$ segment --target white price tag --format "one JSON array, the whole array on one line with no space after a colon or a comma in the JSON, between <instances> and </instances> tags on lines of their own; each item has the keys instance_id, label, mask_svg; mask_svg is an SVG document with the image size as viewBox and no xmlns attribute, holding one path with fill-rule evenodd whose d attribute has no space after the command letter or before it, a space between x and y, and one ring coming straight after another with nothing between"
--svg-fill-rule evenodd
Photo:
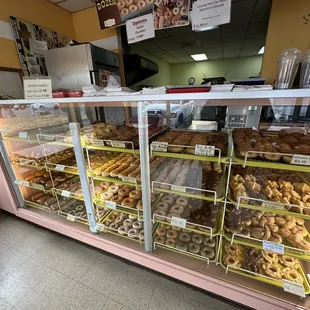
<instances>
[{"instance_id":1,"label":"white price tag","mask_svg":"<svg viewBox=\"0 0 310 310\"><path fill-rule=\"evenodd\" d=\"M310 156L304 155L302 155L294 154L291 161L291 164L300 165L310 166Z\"/></svg>"},{"instance_id":2,"label":"white price tag","mask_svg":"<svg viewBox=\"0 0 310 310\"><path fill-rule=\"evenodd\" d=\"M70 197L70 193L71 195L70 191L62 190L61 195L61 196L66 197Z\"/></svg>"},{"instance_id":3,"label":"white price tag","mask_svg":"<svg viewBox=\"0 0 310 310\"><path fill-rule=\"evenodd\" d=\"M21 185L22 183L22 181L21 180L17 180L17 179L13 182L17 185Z\"/></svg>"},{"instance_id":4,"label":"white price tag","mask_svg":"<svg viewBox=\"0 0 310 310\"><path fill-rule=\"evenodd\" d=\"M273 209L284 210L284 206L280 204L269 202L263 202L262 205L262 207L267 208Z\"/></svg>"},{"instance_id":5,"label":"white price tag","mask_svg":"<svg viewBox=\"0 0 310 310\"><path fill-rule=\"evenodd\" d=\"M122 181L127 182L133 183L137 183L136 179L133 177L124 176L123 178L122 176Z\"/></svg>"},{"instance_id":6,"label":"white price tag","mask_svg":"<svg viewBox=\"0 0 310 310\"><path fill-rule=\"evenodd\" d=\"M25 186L30 186L30 182L26 181L22 181L22 185Z\"/></svg>"},{"instance_id":7,"label":"white price tag","mask_svg":"<svg viewBox=\"0 0 310 310\"><path fill-rule=\"evenodd\" d=\"M268 241L264 240L263 241L263 249L269 251L279 254L283 255L284 253L284 245Z\"/></svg>"},{"instance_id":8,"label":"white price tag","mask_svg":"<svg viewBox=\"0 0 310 310\"><path fill-rule=\"evenodd\" d=\"M105 205L107 208L115 210L116 208L116 203L111 201L105 201Z\"/></svg>"},{"instance_id":9,"label":"white price tag","mask_svg":"<svg viewBox=\"0 0 310 310\"><path fill-rule=\"evenodd\" d=\"M172 217L171 220L171 225L174 226L182 228L186 228L186 221L187 223L186 219L181 218L177 217Z\"/></svg>"},{"instance_id":10,"label":"white price tag","mask_svg":"<svg viewBox=\"0 0 310 310\"><path fill-rule=\"evenodd\" d=\"M7 128L3 128L0 130L2 134L3 133L8 133L9 131L9 129Z\"/></svg>"},{"instance_id":11,"label":"white price tag","mask_svg":"<svg viewBox=\"0 0 310 310\"><path fill-rule=\"evenodd\" d=\"M68 214L67 216L67 220L74 222L75 220L75 216L71 214Z\"/></svg>"},{"instance_id":12,"label":"white price tag","mask_svg":"<svg viewBox=\"0 0 310 310\"><path fill-rule=\"evenodd\" d=\"M111 143L112 147L119 148L125 148L125 143L122 141L111 141Z\"/></svg>"},{"instance_id":13,"label":"white price tag","mask_svg":"<svg viewBox=\"0 0 310 310\"><path fill-rule=\"evenodd\" d=\"M55 168L55 170L60 171L62 171L66 168L64 167L66 166L62 165L57 164Z\"/></svg>"},{"instance_id":14,"label":"white price tag","mask_svg":"<svg viewBox=\"0 0 310 310\"><path fill-rule=\"evenodd\" d=\"M186 191L186 187L174 185L171 185L171 190L174 191L181 192L185 193Z\"/></svg>"},{"instance_id":15,"label":"white price tag","mask_svg":"<svg viewBox=\"0 0 310 310\"><path fill-rule=\"evenodd\" d=\"M208 156L214 156L215 148L214 146L202 145L196 145L195 148L195 155Z\"/></svg>"},{"instance_id":16,"label":"white price tag","mask_svg":"<svg viewBox=\"0 0 310 310\"><path fill-rule=\"evenodd\" d=\"M52 135L44 135L44 139L48 141L52 141L56 138Z\"/></svg>"},{"instance_id":17,"label":"white price tag","mask_svg":"<svg viewBox=\"0 0 310 310\"><path fill-rule=\"evenodd\" d=\"M23 139L27 139L28 137L28 136L27 132L19 132L19 138Z\"/></svg>"},{"instance_id":18,"label":"white price tag","mask_svg":"<svg viewBox=\"0 0 310 310\"><path fill-rule=\"evenodd\" d=\"M153 141L151 145L152 151L164 152L167 152L168 144L168 142L158 142L155 141L154 143Z\"/></svg>"},{"instance_id":19,"label":"white price tag","mask_svg":"<svg viewBox=\"0 0 310 310\"><path fill-rule=\"evenodd\" d=\"M41 79L37 79L33 78L35 79L24 79L24 98L27 99L52 98L52 82L50 78Z\"/></svg>"},{"instance_id":20,"label":"white price tag","mask_svg":"<svg viewBox=\"0 0 310 310\"><path fill-rule=\"evenodd\" d=\"M305 297L305 293L304 286L302 284L293 282L286 280L283 279L282 281L283 285L283 290L292 294L297 295L301 297Z\"/></svg>"},{"instance_id":21,"label":"white price tag","mask_svg":"<svg viewBox=\"0 0 310 310\"><path fill-rule=\"evenodd\" d=\"M95 146L104 146L104 141L100 140L92 140L92 144Z\"/></svg>"}]
</instances>

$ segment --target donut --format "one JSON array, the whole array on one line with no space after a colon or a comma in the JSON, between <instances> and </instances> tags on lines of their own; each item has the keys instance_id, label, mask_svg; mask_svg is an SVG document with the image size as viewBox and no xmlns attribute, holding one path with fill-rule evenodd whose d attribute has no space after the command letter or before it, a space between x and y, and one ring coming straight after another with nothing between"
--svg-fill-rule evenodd
<instances>
[{"instance_id":1,"label":"donut","mask_svg":"<svg viewBox=\"0 0 310 310\"><path fill-rule=\"evenodd\" d=\"M165 12L164 18L165 17L166 20L172 20L173 16L172 10L171 12L169 9Z\"/></svg>"},{"instance_id":2,"label":"donut","mask_svg":"<svg viewBox=\"0 0 310 310\"><path fill-rule=\"evenodd\" d=\"M302 249L309 251L310 251L310 244L309 242L305 240L302 240L296 243L297 248Z\"/></svg>"},{"instance_id":3,"label":"donut","mask_svg":"<svg viewBox=\"0 0 310 310\"><path fill-rule=\"evenodd\" d=\"M173 205L174 201L173 197L169 196L165 196L160 200L163 202L169 205Z\"/></svg>"},{"instance_id":4,"label":"donut","mask_svg":"<svg viewBox=\"0 0 310 310\"><path fill-rule=\"evenodd\" d=\"M205 237L203 241L204 245L206 245L206 246L211 248L215 247L216 242L215 241L215 240L208 237Z\"/></svg>"},{"instance_id":5,"label":"donut","mask_svg":"<svg viewBox=\"0 0 310 310\"><path fill-rule=\"evenodd\" d=\"M129 229L127 233L128 235L128 237L133 238L138 237L139 231L138 229L132 228L130 229Z\"/></svg>"},{"instance_id":6,"label":"donut","mask_svg":"<svg viewBox=\"0 0 310 310\"><path fill-rule=\"evenodd\" d=\"M299 263L298 262L295 258L285 255L281 255L279 261L281 264L287 267L293 267L298 266Z\"/></svg>"},{"instance_id":7,"label":"donut","mask_svg":"<svg viewBox=\"0 0 310 310\"><path fill-rule=\"evenodd\" d=\"M129 10L127 8L123 8L121 11L121 15L123 15L124 16L129 14Z\"/></svg>"},{"instance_id":8,"label":"donut","mask_svg":"<svg viewBox=\"0 0 310 310\"><path fill-rule=\"evenodd\" d=\"M269 237L269 241L276 243L281 243L283 242L282 238L279 234L273 233L272 232L270 239Z\"/></svg>"},{"instance_id":9,"label":"donut","mask_svg":"<svg viewBox=\"0 0 310 310\"><path fill-rule=\"evenodd\" d=\"M129 194L129 197L134 199L136 200L141 199L142 195L142 194L141 190L133 190L135 191L131 191Z\"/></svg>"},{"instance_id":10,"label":"donut","mask_svg":"<svg viewBox=\"0 0 310 310\"><path fill-rule=\"evenodd\" d=\"M176 213L180 215L184 212L184 207L180 205L176 205L178 204L174 205L173 205L170 210L170 213Z\"/></svg>"},{"instance_id":11,"label":"donut","mask_svg":"<svg viewBox=\"0 0 310 310\"><path fill-rule=\"evenodd\" d=\"M74 209L78 212L80 212L84 210L85 209L84 206L80 205L78 206Z\"/></svg>"},{"instance_id":12,"label":"donut","mask_svg":"<svg viewBox=\"0 0 310 310\"><path fill-rule=\"evenodd\" d=\"M172 19L172 24L175 25L179 22L181 18L180 15L174 15Z\"/></svg>"},{"instance_id":13,"label":"donut","mask_svg":"<svg viewBox=\"0 0 310 310\"><path fill-rule=\"evenodd\" d=\"M164 244L165 242L165 238L162 236L156 236L154 240L156 243Z\"/></svg>"},{"instance_id":14,"label":"donut","mask_svg":"<svg viewBox=\"0 0 310 310\"><path fill-rule=\"evenodd\" d=\"M278 216L275 218L275 222L278 226L282 226L281 227L286 224L286 220L284 218Z\"/></svg>"},{"instance_id":15,"label":"donut","mask_svg":"<svg viewBox=\"0 0 310 310\"><path fill-rule=\"evenodd\" d=\"M278 233L282 238L286 238L290 237L292 233L291 232L290 230L283 228L279 228Z\"/></svg>"},{"instance_id":16,"label":"donut","mask_svg":"<svg viewBox=\"0 0 310 310\"><path fill-rule=\"evenodd\" d=\"M145 7L146 5L145 1L141 0L137 3L137 6L138 10L139 10Z\"/></svg>"},{"instance_id":17,"label":"donut","mask_svg":"<svg viewBox=\"0 0 310 310\"><path fill-rule=\"evenodd\" d=\"M137 210L142 211L143 211L143 205L142 200L139 200L136 206Z\"/></svg>"},{"instance_id":18,"label":"donut","mask_svg":"<svg viewBox=\"0 0 310 310\"><path fill-rule=\"evenodd\" d=\"M110 186L108 189L108 192L115 194L119 191L119 186L117 185L112 185L114 186Z\"/></svg>"},{"instance_id":19,"label":"donut","mask_svg":"<svg viewBox=\"0 0 310 310\"><path fill-rule=\"evenodd\" d=\"M123 221L123 225L126 227L132 227L133 223L133 220L129 219L126 219Z\"/></svg>"},{"instance_id":20,"label":"donut","mask_svg":"<svg viewBox=\"0 0 310 310\"><path fill-rule=\"evenodd\" d=\"M146 5L146 6L151 5L153 5L153 0L147 0L145 1Z\"/></svg>"},{"instance_id":21,"label":"donut","mask_svg":"<svg viewBox=\"0 0 310 310\"><path fill-rule=\"evenodd\" d=\"M162 227L158 227L156 230L156 234L159 236L165 236L166 234L166 229Z\"/></svg>"},{"instance_id":22,"label":"donut","mask_svg":"<svg viewBox=\"0 0 310 310\"><path fill-rule=\"evenodd\" d=\"M192 253L197 254L200 252L200 247L197 243L193 242L189 242L188 245L188 251Z\"/></svg>"},{"instance_id":23,"label":"donut","mask_svg":"<svg viewBox=\"0 0 310 310\"><path fill-rule=\"evenodd\" d=\"M191 239L193 242L200 244L203 242L203 237L201 235L197 234L192 234Z\"/></svg>"},{"instance_id":24,"label":"donut","mask_svg":"<svg viewBox=\"0 0 310 310\"><path fill-rule=\"evenodd\" d=\"M128 217L128 218L133 220L137 220L137 216L130 214Z\"/></svg>"},{"instance_id":25,"label":"donut","mask_svg":"<svg viewBox=\"0 0 310 310\"><path fill-rule=\"evenodd\" d=\"M188 10L184 7L182 7L180 11L180 14L181 16L188 15Z\"/></svg>"},{"instance_id":26,"label":"donut","mask_svg":"<svg viewBox=\"0 0 310 310\"><path fill-rule=\"evenodd\" d=\"M253 238L257 239L261 239L264 235L264 231L263 229L258 227L254 227L251 231L251 234Z\"/></svg>"},{"instance_id":27,"label":"donut","mask_svg":"<svg viewBox=\"0 0 310 310\"><path fill-rule=\"evenodd\" d=\"M113 193L109 192L105 192L100 195L100 199L103 201L107 201L108 199L108 201L113 197Z\"/></svg>"},{"instance_id":28,"label":"donut","mask_svg":"<svg viewBox=\"0 0 310 310\"><path fill-rule=\"evenodd\" d=\"M178 250L187 251L188 249L187 244L183 242L179 241L177 241L176 244L176 248L180 249Z\"/></svg>"},{"instance_id":29,"label":"donut","mask_svg":"<svg viewBox=\"0 0 310 310\"><path fill-rule=\"evenodd\" d=\"M124 199L121 204L123 206L131 208L134 208L136 204L136 200L132 198L127 197L127 198Z\"/></svg>"},{"instance_id":30,"label":"donut","mask_svg":"<svg viewBox=\"0 0 310 310\"><path fill-rule=\"evenodd\" d=\"M179 239L183 242L189 242L190 240L190 234L186 232L181 232L179 236Z\"/></svg>"},{"instance_id":31,"label":"donut","mask_svg":"<svg viewBox=\"0 0 310 310\"><path fill-rule=\"evenodd\" d=\"M130 191L128 188L126 188L122 187L124 188L120 188L118 192L118 195L122 197L127 197L129 195Z\"/></svg>"},{"instance_id":32,"label":"donut","mask_svg":"<svg viewBox=\"0 0 310 310\"><path fill-rule=\"evenodd\" d=\"M125 6L125 1L123 0L118 0L117 5L120 12Z\"/></svg>"},{"instance_id":33,"label":"donut","mask_svg":"<svg viewBox=\"0 0 310 310\"><path fill-rule=\"evenodd\" d=\"M162 223L161 222L160 227L167 229L165 230L171 229L171 226L167 224Z\"/></svg>"},{"instance_id":34,"label":"donut","mask_svg":"<svg viewBox=\"0 0 310 310\"><path fill-rule=\"evenodd\" d=\"M169 205L165 202L160 202L156 204L156 209L167 211L168 211L169 207Z\"/></svg>"},{"instance_id":35,"label":"donut","mask_svg":"<svg viewBox=\"0 0 310 310\"><path fill-rule=\"evenodd\" d=\"M133 4L128 7L130 13L133 13L137 11L138 9L136 5Z\"/></svg>"},{"instance_id":36,"label":"donut","mask_svg":"<svg viewBox=\"0 0 310 310\"><path fill-rule=\"evenodd\" d=\"M232 254L226 254L223 258L224 263L227 267L229 265L233 266L237 266L239 263L239 261L237 257L235 256L230 255Z\"/></svg>"},{"instance_id":37,"label":"donut","mask_svg":"<svg viewBox=\"0 0 310 310\"><path fill-rule=\"evenodd\" d=\"M139 233L138 238L141 240L139 241L143 241L145 238L144 234L144 230L141 230Z\"/></svg>"},{"instance_id":38,"label":"donut","mask_svg":"<svg viewBox=\"0 0 310 310\"><path fill-rule=\"evenodd\" d=\"M286 267L281 270L282 279L283 278L292 282L303 284L304 280L300 273L296 270L292 268L288 267Z\"/></svg>"},{"instance_id":39,"label":"donut","mask_svg":"<svg viewBox=\"0 0 310 310\"><path fill-rule=\"evenodd\" d=\"M133 4L133 0L123 0L125 1L125 5L127 8L131 5Z\"/></svg>"},{"instance_id":40,"label":"donut","mask_svg":"<svg viewBox=\"0 0 310 310\"><path fill-rule=\"evenodd\" d=\"M173 8L172 13L173 11L173 15L179 15L180 13L180 9L178 7L174 7L176 8Z\"/></svg>"},{"instance_id":41,"label":"donut","mask_svg":"<svg viewBox=\"0 0 310 310\"><path fill-rule=\"evenodd\" d=\"M165 242L166 245L171 247L175 247L176 243L176 240L174 239L167 239Z\"/></svg>"},{"instance_id":42,"label":"donut","mask_svg":"<svg viewBox=\"0 0 310 310\"><path fill-rule=\"evenodd\" d=\"M177 232L173 229L169 229L168 231L167 229L166 235L168 239L176 239L177 237Z\"/></svg>"},{"instance_id":43,"label":"donut","mask_svg":"<svg viewBox=\"0 0 310 310\"><path fill-rule=\"evenodd\" d=\"M124 198L117 195L115 196L113 196L111 200L113 202L114 202L119 205L122 203L123 199Z\"/></svg>"},{"instance_id":44,"label":"donut","mask_svg":"<svg viewBox=\"0 0 310 310\"><path fill-rule=\"evenodd\" d=\"M241 267L243 269L250 271L254 273L259 273L259 270L257 266L253 261L249 260L246 260L242 262Z\"/></svg>"},{"instance_id":45,"label":"donut","mask_svg":"<svg viewBox=\"0 0 310 310\"><path fill-rule=\"evenodd\" d=\"M164 0L155 0L154 4L159 7L161 5L163 1Z\"/></svg>"},{"instance_id":46,"label":"donut","mask_svg":"<svg viewBox=\"0 0 310 310\"><path fill-rule=\"evenodd\" d=\"M207 246L203 246L200 251L200 255L205 257L209 259L212 259L214 257L215 253L213 249Z\"/></svg>"},{"instance_id":47,"label":"donut","mask_svg":"<svg viewBox=\"0 0 310 310\"><path fill-rule=\"evenodd\" d=\"M278 262L278 255L276 253L268 251L264 251L264 250L261 252L263 257L267 262L275 264Z\"/></svg>"},{"instance_id":48,"label":"donut","mask_svg":"<svg viewBox=\"0 0 310 310\"><path fill-rule=\"evenodd\" d=\"M129 227L127 227L123 225L118 228L118 233L124 235L128 233L129 229ZM112 225L111 223L110 228Z\"/></svg>"},{"instance_id":49,"label":"donut","mask_svg":"<svg viewBox=\"0 0 310 310\"><path fill-rule=\"evenodd\" d=\"M183 7L183 0L178 0L176 3L177 8L179 8Z\"/></svg>"},{"instance_id":50,"label":"donut","mask_svg":"<svg viewBox=\"0 0 310 310\"><path fill-rule=\"evenodd\" d=\"M135 221L132 225L132 226L134 229L138 229L139 230L143 228L143 222L139 221Z\"/></svg>"},{"instance_id":51,"label":"donut","mask_svg":"<svg viewBox=\"0 0 310 310\"><path fill-rule=\"evenodd\" d=\"M153 214L155 215L159 215L159 217L166 217L167 215L167 213L163 210L157 210L159 209L155 210Z\"/></svg>"},{"instance_id":52,"label":"donut","mask_svg":"<svg viewBox=\"0 0 310 310\"><path fill-rule=\"evenodd\" d=\"M240 246L239 246L235 244L226 244L225 247L225 251L232 256L239 256L241 252L241 250Z\"/></svg>"},{"instance_id":53,"label":"donut","mask_svg":"<svg viewBox=\"0 0 310 310\"><path fill-rule=\"evenodd\" d=\"M186 207L188 204L188 199L181 197L180 197L176 200L176 204L181 206Z\"/></svg>"},{"instance_id":54,"label":"donut","mask_svg":"<svg viewBox=\"0 0 310 310\"><path fill-rule=\"evenodd\" d=\"M268 276L275 279L280 279L281 281L282 277L281 274L280 269L279 267L271 263L266 263L262 266L267 276Z\"/></svg>"}]
</instances>

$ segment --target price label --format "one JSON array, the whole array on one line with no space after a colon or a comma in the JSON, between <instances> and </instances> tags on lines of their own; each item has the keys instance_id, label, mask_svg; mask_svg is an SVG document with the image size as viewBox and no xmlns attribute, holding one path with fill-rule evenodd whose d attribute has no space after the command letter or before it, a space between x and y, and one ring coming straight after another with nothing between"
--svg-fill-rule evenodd
<instances>
[{"instance_id":1,"label":"price label","mask_svg":"<svg viewBox=\"0 0 310 310\"><path fill-rule=\"evenodd\" d=\"M20 131L22 132L19 132L19 138L23 139L27 139L28 137L28 133L24 131Z\"/></svg>"},{"instance_id":2,"label":"price label","mask_svg":"<svg viewBox=\"0 0 310 310\"><path fill-rule=\"evenodd\" d=\"M302 284L293 282L286 280L282 280L283 286L283 290L292 294L297 295L301 297L305 297L305 293L304 286Z\"/></svg>"},{"instance_id":3,"label":"price label","mask_svg":"<svg viewBox=\"0 0 310 310\"><path fill-rule=\"evenodd\" d=\"M61 196L66 197L70 197L70 193L71 195L70 191L62 190L61 195Z\"/></svg>"},{"instance_id":4,"label":"price label","mask_svg":"<svg viewBox=\"0 0 310 310\"><path fill-rule=\"evenodd\" d=\"M3 128L0 130L2 134L3 132L5 134L9 132L9 129L7 128Z\"/></svg>"},{"instance_id":5,"label":"price label","mask_svg":"<svg viewBox=\"0 0 310 310\"><path fill-rule=\"evenodd\" d=\"M44 135L44 139L48 141L52 141L56 138L54 136L50 135Z\"/></svg>"},{"instance_id":6,"label":"price label","mask_svg":"<svg viewBox=\"0 0 310 310\"><path fill-rule=\"evenodd\" d=\"M171 225L174 226L182 228L186 228L186 221L187 223L186 219L181 218L177 217L172 217L171 220Z\"/></svg>"},{"instance_id":7,"label":"price label","mask_svg":"<svg viewBox=\"0 0 310 310\"><path fill-rule=\"evenodd\" d=\"M30 186L30 182L26 181L22 181L22 185L25 186Z\"/></svg>"},{"instance_id":8,"label":"price label","mask_svg":"<svg viewBox=\"0 0 310 310\"><path fill-rule=\"evenodd\" d=\"M92 144L96 146L104 146L104 141L100 140L92 140Z\"/></svg>"},{"instance_id":9,"label":"price label","mask_svg":"<svg viewBox=\"0 0 310 310\"><path fill-rule=\"evenodd\" d=\"M262 207L269 208L273 209L284 210L284 206L280 204L269 202L263 202L262 205Z\"/></svg>"},{"instance_id":10,"label":"price label","mask_svg":"<svg viewBox=\"0 0 310 310\"><path fill-rule=\"evenodd\" d=\"M137 183L136 179L134 177L130 177L127 176L123 177L122 178L122 179L124 182Z\"/></svg>"},{"instance_id":11,"label":"price label","mask_svg":"<svg viewBox=\"0 0 310 310\"><path fill-rule=\"evenodd\" d=\"M111 201L105 201L105 205L107 208L115 210L116 208L116 203Z\"/></svg>"},{"instance_id":12,"label":"price label","mask_svg":"<svg viewBox=\"0 0 310 310\"><path fill-rule=\"evenodd\" d=\"M43 189L43 186L39 184L33 183L31 184L33 188L39 189Z\"/></svg>"},{"instance_id":13,"label":"price label","mask_svg":"<svg viewBox=\"0 0 310 310\"><path fill-rule=\"evenodd\" d=\"M71 214L68 214L67 216L67 220L74 222L75 220L75 216Z\"/></svg>"},{"instance_id":14,"label":"price label","mask_svg":"<svg viewBox=\"0 0 310 310\"><path fill-rule=\"evenodd\" d=\"M196 145L195 148L195 155L206 156L214 156L215 151L215 147L214 146L202 145Z\"/></svg>"},{"instance_id":15,"label":"price label","mask_svg":"<svg viewBox=\"0 0 310 310\"><path fill-rule=\"evenodd\" d=\"M111 141L111 143L112 147L119 148L125 148L125 143L122 141Z\"/></svg>"},{"instance_id":16,"label":"price label","mask_svg":"<svg viewBox=\"0 0 310 310\"><path fill-rule=\"evenodd\" d=\"M283 255L284 253L284 246L281 244L276 243L264 240L263 241L263 249L269 251L279 254Z\"/></svg>"},{"instance_id":17,"label":"price label","mask_svg":"<svg viewBox=\"0 0 310 310\"><path fill-rule=\"evenodd\" d=\"M17 185L21 185L22 183L22 181L21 180L17 180L17 179L13 182Z\"/></svg>"},{"instance_id":18,"label":"price label","mask_svg":"<svg viewBox=\"0 0 310 310\"><path fill-rule=\"evenodd\" d=\"M55 168L55 170L60 171L62 171L66 168L64 167L66 166L62 165L57 164Z\"/></svg>"},{"instance_id":19,"label":"price label","mask_svg":"<svg viewBox=\"0 0 310 310\"><path fill-rule=\"evenodd\" d=\"M158 142L155 141L154 143L153 141L151 145L152 151L164 152L167 152L168 144L168 142Z\"/></svg>"},{"instance_id":20,"label":"price label","mask_svg":"<svg viewBox=\"0 0 310 310\"><path fill-rule=\"evenodd\" d=\"M171 186L171 190L174 191L181 192L185 193L186 192L186 188L182 186L172 185Z\"/></svg>"},{"instance_id":21,"label":"price label","mask_svg":"<svg viewBox=\"0 0 310 310\"><path fill-rule=\"evenodd\" d=\"M302 155L294 154L291 161L291 164L300 165L310 166L310 156L304 155Z\"/></svg>"}]
</instances>

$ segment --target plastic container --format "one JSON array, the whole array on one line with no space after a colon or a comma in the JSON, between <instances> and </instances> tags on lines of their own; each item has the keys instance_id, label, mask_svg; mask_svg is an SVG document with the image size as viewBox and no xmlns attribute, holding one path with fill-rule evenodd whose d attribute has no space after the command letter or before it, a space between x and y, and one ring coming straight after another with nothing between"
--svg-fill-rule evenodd
<instances>
[{"instance_id":1,"label":"plastic container","mask_svg":"<svg viewBox=\"0 0 310 310\"><path fill-rule=\"evenodd\" d=\"M303 57L301 71L300 78L300 82L299 84L300 88L310 88L310 49L308 49L305 53Z\"/></svg>"}]
</instances>

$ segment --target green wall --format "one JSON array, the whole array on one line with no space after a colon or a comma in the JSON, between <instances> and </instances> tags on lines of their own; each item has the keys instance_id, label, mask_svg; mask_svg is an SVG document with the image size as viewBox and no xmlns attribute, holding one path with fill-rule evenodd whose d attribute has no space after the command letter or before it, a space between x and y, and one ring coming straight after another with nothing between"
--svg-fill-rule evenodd
<instances>
[{"instance_id":1,"label":"green wall","mask_svg":"<svg viewBox=\"0 0 310 310\"><path fill-rule=\"evenodd\" d=\"M172 67L171 74L171 84L176 85L188 85L188 79L193 76L196 80L195 85L200 85L203 77L220 77L222 76L226 78L226 80L247 78L251 76L256 76L260 74L263 56L254 56L252 57L248 57L228 59L217 60L211 61L205 61L192 63L174 64L170 66Z\"/></svg>"}]
</instances>

